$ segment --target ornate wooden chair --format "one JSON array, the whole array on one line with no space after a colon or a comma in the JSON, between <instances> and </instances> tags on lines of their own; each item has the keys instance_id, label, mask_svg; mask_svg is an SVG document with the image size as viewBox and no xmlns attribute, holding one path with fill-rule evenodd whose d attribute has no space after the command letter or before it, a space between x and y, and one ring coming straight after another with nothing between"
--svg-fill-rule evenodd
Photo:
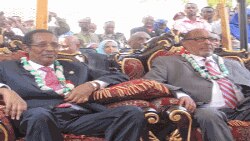
<instances>
[{"instance_id":1,"label":"ornate wooden chair","mask_svg":"<svg viewBox=\"0 0 250 141\"><path fill-rule=\"evenodd\" d=\"M93 94L90 100L102 103L111 108L116 106L125 105L135 105L145 109L145 116L150 124L148 125L151 131L149 137L151 141L167 140L172 141L190 140L197 141L202 141L201 134L199 128L192 127L192 116L182 107L178 106L178 99L174 98L168 90L168 89L156 82L140 79L150 68L153 59L158 56L162 56L175 54L181 52L181 47L178 47L172 35L167 34L158 38L154 38L147 44L147 48L141 53L137 54L127 55L119 54L114 57L114 60L121 66L121 71L129 76L131 80L127 82L108 88L100 90ZM247 141L250 137L250 122L246 122L234 120L228 122L236 141ZM8 119L4 115L2 110L0 110L0 140L10 141L14 140L14 133ZM81 136L68 135L64 134L65 141L98 141L103 140L103 138L87 137L83 135ZM250 59L247 58L243 58L244 63ZM164 128L165 132L159 132Z\"/></svg>"},{"instance_id":2,"label":"ornate wooden chair","mask_svg":"<svg viewBox=\"0 0 250 141\"><path fill-rule=\"evenodd\" d=\"M202 141L202 137L201 132L199 128L194 128L192 125L192 116L186 111L182 108L177 106L178 102L177 98L165 97L159 97L161 98L156 98L150 101L151 103L155 105L161 119L160 120L170 121L167 125L175 124L173 130L165 135L165 140L183 140ZM142 68L141 66L136 69L136 72L131 72L130 69L130 74L146 73L150 68L153 59L159 56L166 56L175 54L183 51L182 47L178 46L178 44L173 41L169 41L172 37L168 35L168 37L155 38L149 43L147 48L150 53L144 53L145 54L151 54L147 56L146 55L142 56L138 55L132 57L138 59L142 62L137 62L137 64L143 64L145 67L145 61L146 59L146 64L148 68L147 68L142 71L138 71L138 69ZM246 141L250 140L250 122L248 121L230 120L228 123L234 138L237 141ZM215 53L226 58L236 60L242 63L250 70L250 57L248 57L249 52L243 51L231 51L221 48L216 48ZM164 43L172 43L171 45L167 44L161 44ZM152 48L152 46L158 49L154 50ZM176 112L177 110L179 114L172 114ZM126 60L127 61L130 59Z\"/></svg>"}]
</instances>

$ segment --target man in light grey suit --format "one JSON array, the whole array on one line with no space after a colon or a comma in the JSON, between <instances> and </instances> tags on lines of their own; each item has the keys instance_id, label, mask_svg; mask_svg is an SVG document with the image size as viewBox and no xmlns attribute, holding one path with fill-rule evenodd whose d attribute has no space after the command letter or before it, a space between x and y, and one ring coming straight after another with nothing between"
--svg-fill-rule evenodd
<instances>
[{"instance_id":1,"label":"man in light grey suit","mask_svg":"<svg viewBox=\"0 0 250 141\"><path fill-rule=\"evenodd\" d=\"M185 48L187 52L181 55L158 57L153 61L152 68L143 78L156 80L166 84L179 100L179 104L183 106L193 114L194 120L198 123L203 135L203 140L208 141L233 141L233 137L227 124L227 119L236 119L250 121L250 91L250 72L241 64L239 62L227 59L223 59L213 53L214 49L214 43L216 40L210 33L204 29L194 29L186 34L182 42L183 47ZM210 62L210 64L215 71L220 73L214 75L212 74L210 69L207 67L206 62ZM221 83L222 80L228 82L227 84ZM231 97L228 96L227 93L231 93Z\"/></svg>"}]
</instances>

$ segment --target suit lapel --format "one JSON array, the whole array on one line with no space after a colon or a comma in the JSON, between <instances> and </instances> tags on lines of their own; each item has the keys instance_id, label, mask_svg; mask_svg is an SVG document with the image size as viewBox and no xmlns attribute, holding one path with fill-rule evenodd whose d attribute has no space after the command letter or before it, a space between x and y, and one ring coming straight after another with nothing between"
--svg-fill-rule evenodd
<instances>
[{"instance_id":1,"label":"suit lapel","mask_svg":"<svg viewBox=\"0 0 250 141\"><path fill-rule=\"evenodd\" d=\"M186 69L187 68L191 71L196 75L199 77L201 77L199 73L200 72L195 71L191 64L184 58L182 57L180 57L180 59L183 63L185 67L186 65Z\"/></svg>"},{"instance_id":2,"label":"suit lapel","mask_svg":"<svg viewBox=\"0 0 250 141\"><path fill-rule=\"evenodd\" d=\"M79 71L80 71L77 67L73 66L70 64L65 62L64 64L64 62L60 62L63 66L65 78L67 80L65 81L70 80L72 82L73 82L74 85L78 85L79 83L80 78L78 78L79 76ZM64 66L68 66L66 67L64 67Z\"/></svg>"},{"instance_id":3,"label":"suit lapel","mask_svg":"<svg viewBox=\"0 0 250 141\"><path fill-rule=\"evenodd\" d=\"M36 88L40 89L37 84L35 80L35 77L31 74L30 73L30 72L24 69L22 64L20 62L19 65L20 70L19 68L20 71L19 72L20 76L22 76L22 78L23 78L25 83L30 83L31 85L36 87Z\"/></svg>"},{"instance_id":4,"label":"suit lapel","mask_svg":"<svg viewBox=\"0 0 250 141\"><path fill-rule=\"evenodd\" d=\"M180 60L183 62L184 66L186 66L187 69L191 71L198 77L199 77L204 78L202 77L201 77L200 73L197 71L195 71L195 70L192 66L185 58L181 57L180 56ZM206 80L208 79L203 78Z\"/></svg>"}]
</instances>

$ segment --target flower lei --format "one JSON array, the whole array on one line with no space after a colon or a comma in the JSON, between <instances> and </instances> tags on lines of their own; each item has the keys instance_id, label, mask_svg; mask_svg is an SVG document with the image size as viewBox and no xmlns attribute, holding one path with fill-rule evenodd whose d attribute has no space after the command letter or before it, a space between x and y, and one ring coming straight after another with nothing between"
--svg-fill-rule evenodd
<instances>
[{"instance_id":1,"label":"flower lei","mask_svg":"<svg viewBox=\"0 0 250 141\"><path fill-rule=\"evenodd\" d=\"M59 81L62 86L62 88L58 90L54 91L58 94L60 94L67 95L75 86L68 81L67 82L63 74L63 68L61 64L57 61L55 61L55 73ZM27 60L27 57L23 57L21 58L21 62L23 65L24 69L28 70L35 78L35 80L38 86L41 90L51 90L53 89L45 85L45 81L42 78L40 74L35 70L32 67Z\"/></svg>"},{"instance_id":2,"label":"flower lei","mask_svg":"<svg viewBox=\"0 0 250 141\"><path fill-rule=\"evenodd\" d=\"M206 69L202 69L198 64L193 58L191 55L183 53L183 54L180 55L187 60L191 65L201 76L202 77L209 80L215 80L219 79L224 78L227 76L228 76L229 72L226 67L224 63L223 58L217 55L212 55L218 59L218 61L219 67L222 72L221 74L212 76L208 73Z\"/></svg>"}]
</instances>

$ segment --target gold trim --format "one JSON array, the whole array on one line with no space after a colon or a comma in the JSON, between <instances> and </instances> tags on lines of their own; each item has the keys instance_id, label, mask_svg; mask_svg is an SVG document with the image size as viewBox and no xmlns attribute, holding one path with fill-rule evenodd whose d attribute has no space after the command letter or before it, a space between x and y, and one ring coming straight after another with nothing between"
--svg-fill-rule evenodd
<instances>
[{"instance_id":1,"label":"gold trim","mask_svg":"<svg viewBox=\"0 0 250 141\"><path fill-rule=\"evenodd\" d=\"M156 54L161 51L164 51L164 49L160 49L162 50L159 50L155 52L151 55L150 56L147 61L147 65L149 70L151 70L151 68L152 58L155 57Z\"/></svg>"},{"instance_id":2,"label":"gold trim","mask_svg":"<svg viewBox=\"0 0 250 141\"><path fill-rule=\"evenodd\" d=\"M69 59L65 59L59 58L56 60L65 61L73 62L73 60Z\"/></svg>"},{"instance_id":3,"label":"gold trim","mask_svg":"<svg viewBox=\"0 0 250 141\"><path fill-rule=\"evenodd\" d=\"M17 46L15 43L23 44L22 43L22 41L18 40L14 40L10 42L9 45L14 48L14 47L18 47Z\"/></svg>"},{"instance_id":4,"label":"gold trim","mask_svg":"<svg viewBox=\"0 0 250 141\"><path fill-rule=\"evenodd\" d=\"M148 123L153 124L157 123L158 121L159 123L159 115L153 112L149 112L145 114L146 120L147 118Z\"/></svg>"},{"instance_id":5,"label":"gold trim","mask_svg":"<svg viewBox=\"0 0 250 141\"><path fill-rule=\"evenodd\" d=\"M154 132L149 131L149 140L152 141L161 141L152 133Z\"/></svg>"},{"instance_id":6,"label":"gold trim","mask_svg":"<svg viewBox=\"0 0 250 141\"><path fill-rule=\"evenodd\" d=\"M180 121L181 119L181 115L179 114L183 114L186 115L187 119L188 117L189 123L188 128L187 141L190 141L191 135L192 122L192 118L190 114L187 112L183 110L174 110L170 112L169 115L169 119L175 122Z\"/></svg>"},{"instance_id":7,"label":"gold trim","mask_svg":"<svg viewBox=\"0 0 250 141\"><path fill-rule=\"evenodd\" d=\"M245 63L249 62L250 61L250 57L246 58L242 58L242 59L244 62Z\"/></svg>"},{"instance_id":8,"label":"gold trim","mask_svg":"<svg viewBox=\"0 0 250 141\"><path fill-rule=\"evenodd\" d=\"M174 130L171 134L169 138L167 136L166 140L171 141L182 141L182 138L178 129Z\"/></svg>"},{"instance_id":9,"label":"gold trim","mask_svg":"<svg viewBox=\"0 0 250 141\"><path fill-rule=\"evenodd\" d=\"M4 135L4 141L8 141L8 133L5 127L1 124L0 125L0 131L1 129Z\"/></svg>"},{"instance_id":10,"label":"gold trim","mask_svg":"<svg viewBox=\"0 0 250 141\"><path fill-rule=\"evenodd\" d=\"M227 58L231 59L229 58L233 59L233 58L238 60L240 62L244 64L245 61L241 58L238 56L223 56L223 58Z\"/></svg>"},{"instance_id":11,"label":"gold trim","mask_svg":"<svg viewBox=\"0 0 250 141\"><path fill-rule=\"evenodd\" d=\"M13 53L6 47L2 47L4 48L0 48L0 53L3 54L8 54Z\"/></svg>"},{"instance_id":12,"label":"gold trim","mask_svg":"<svg viewBox=\"0 0 250 141\"><path fill-rule=\"evenodd\" d=\"M230 53L241 53L245 52L245 49L239 50L229 50L225 48L222 48L223 51Z\"/></svg>"},{"instance_id":13,"label":"gold trim","mask_svg":"<svg viewBox=\"0 0 250 141\"><path fill-rule=\"evenodd\" d=\"M164 47L171 47L171 42L170 44L169 40L165 39L161 40L156 42L158 46L159 45L160 45ZM160 44L163 43L163 45Z\"/></svg>"},{"instance_id":14,"label":"gold trim","mask_svg":"<svg viewBox=\"0 0 250 141\"><path fill-rule=\"evenodd\" d=\"M80 53L68 53L62 52L58 52L59 55L63 55L70 56L80 55Z\"/></svg>"},{"instance_id":15,"label":"gold trim","mask_svg":"<svg viewBox=\"0 0 250 141\"><path fill-rule=\"evenodd\" d=\"M181 51L184 47L182 46L177 47L173 46L174 47L170 47L172 48L168 51L172 53L177 53Z\"/></svg>"}]
</instances>

